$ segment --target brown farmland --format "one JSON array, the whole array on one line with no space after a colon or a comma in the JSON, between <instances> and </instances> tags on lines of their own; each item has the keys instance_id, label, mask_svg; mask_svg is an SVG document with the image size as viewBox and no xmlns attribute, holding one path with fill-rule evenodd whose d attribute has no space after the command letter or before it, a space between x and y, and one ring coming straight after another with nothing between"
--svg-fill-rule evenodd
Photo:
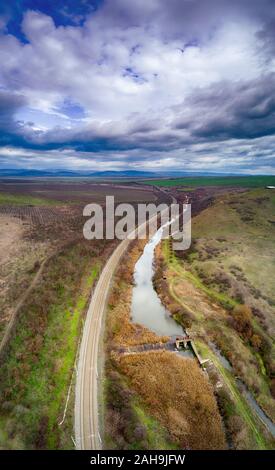
<instances>
[{"instance_id":1,"label":"brown farmland","mask_svg":"<svg viewBox=\"0 0 275 470\"><path fill-rule=\"evenodd\" d=\"M46 180L2 179L0 182L0 193L9 193L15 195L22 195L65 203L90 203L95 202L104 204L106 195L113 195L115 198L115 202L152 202L156 200L155 191L154 187L143 186L139 186L135 184L126 184L100 183L87 180Z\"/></svg>"}]
</instances>

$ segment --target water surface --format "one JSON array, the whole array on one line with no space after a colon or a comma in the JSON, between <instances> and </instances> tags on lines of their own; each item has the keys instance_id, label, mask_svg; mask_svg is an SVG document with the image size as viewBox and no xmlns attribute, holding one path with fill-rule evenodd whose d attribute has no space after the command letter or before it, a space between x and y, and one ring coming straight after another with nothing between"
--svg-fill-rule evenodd
<instances>
[{"instance_id":1,"label":"water surface","mask_svg":"<svg viewBox=\"0 0 275 470\"><path fill-rule=\"evenodd\" d=\"M133 321L141 324L159 335L175 336L184 334L183 328L175 322L168 311L161 302L153 286L152 279L154 272L154 254L155 248L161 240L162 232L165 226L162 226L155 234L145 246L143 253L135 265L134 276L134 282L135 284L133 290L131 314Z\"/></svg>"}]
</instances>

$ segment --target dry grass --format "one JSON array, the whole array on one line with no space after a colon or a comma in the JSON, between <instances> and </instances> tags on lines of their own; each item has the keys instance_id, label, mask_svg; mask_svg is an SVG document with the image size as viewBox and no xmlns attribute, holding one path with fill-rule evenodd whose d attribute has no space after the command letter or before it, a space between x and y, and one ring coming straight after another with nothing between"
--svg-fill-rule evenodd
<instances>
[{"instance_id":1,"label":"dry grass","mask_svg":"<svg viewBox=\"0 0 275 470\"><path fill-rule=\"evenodd\" d=\"M159 420L169 432L173 440L185 449L222 449L226 447L221 420L214 396L212 387L204 374L194 360L183 359L170 352L164 351L121 357L119 362L122 372L129 377L134 390L142 397L151 414Z\"/></svg>"},{"instance_id":2,"label":"dry grass","mask_svg":"<svg viewBox=\"0 0 275 470\"><path fill-rule=\"evenodd\" d=\"M23 222L16 218L0 215L0 287L1 291L0 302L0 340L17 304L29 286L43 259L51 253L51 247L47 240L34 242L27 237L28 227Z\"/></svg>"}]
</instances>

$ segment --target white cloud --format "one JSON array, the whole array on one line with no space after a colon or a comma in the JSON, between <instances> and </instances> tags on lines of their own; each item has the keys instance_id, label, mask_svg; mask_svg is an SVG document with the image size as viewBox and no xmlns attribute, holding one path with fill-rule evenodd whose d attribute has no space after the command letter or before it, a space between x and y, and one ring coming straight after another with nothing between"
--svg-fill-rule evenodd
<instances>
[{"instance_id":1,"label":"white cloud","mask_svg":"<svg viewBox=\"0 0 275 470\"><path fill-rule=\"evenodd\" d=\"M27 140L35 144L53 143L67 146L72 141L83 142L104 141L106 158L114 158L114 165L119 164L116 154L105 142L110 141L123 153L120 158L136 158L135 149L140 156L145 155L142 161L145 166L155 165L167 168L171 165L192 167L205 164L210 167L224 168L224 162L221 155L207 155L207 148L213 148L213 142L204 142L200 139L194 140L190 126L196 119L200 123L201 116L197 116L189 97L225 81L231 84L251 82L272 70L272 63L267 64L259 52L257 32L262 25L255 16L245 15L240 7L241 15L236 15L238 2L227 10L223 1L222 5L229 14L226 18L219 17L219 2L209 2L209 12L204 6L200 12L191 5L183 7L183 2L174 1L170 9L160 9L163 3L158 0L150 1L140 0L130 7L127 0L117 0L105 4L101 10L89 17L82 26L56 26L52 18L38 11L26 11L22 25L22 29L28 42L24 44L11 35L2 35L0 39L1 66L0 77L0 87L21 94L27 99L27 105L18 110L14 118L26 122L33 121L33 126L23 126L20 132ZM84 156L79 153L79 162L92 161L100 153L91 151ZM83 108L83 116L75 117L73 113L74 104ZM70 156L64 153L46 153L51 162L51 155L61 155L68 164ZM184 116L185 126L174 128L174 123ZM67 108L66 114L62 106L67 101L73 104ZM35 152L37 160L43 162L43 156ZM227 156L227 164L234 166L234 161ZM196 144L201 145L199 157L196 152ZM211 114L211 102L205 115ZM227 145L234 149L234 144L228 141ZM157 160L154 151L160 152ZM76 154L73 163L77 165ZM222 147L218 142L217 149Z\"/></svg>"}]
</instances>

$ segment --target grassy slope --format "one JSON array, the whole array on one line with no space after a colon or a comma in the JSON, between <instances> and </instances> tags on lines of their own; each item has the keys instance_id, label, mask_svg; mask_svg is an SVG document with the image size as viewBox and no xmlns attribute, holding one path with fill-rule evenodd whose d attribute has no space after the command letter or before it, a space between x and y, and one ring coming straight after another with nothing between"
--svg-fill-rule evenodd
<instances>
[{"instance_id":1,"label":"grassy slope","mask_svg":"<svg viewBox=\"0 0 275 470\"><path fill-rule=\"evenodd\" d=\"M241 177L231 176L218 177L212 176L202 176L198 177L187 177L171 179L147 180L143 181L145 184L161 186L167 187L180 185L189 187L206 186L223 186L250 187L259 187L270 186L275 185L275 176L245 176Z\"/></svg>"},{"instance_id":2,"label":"grassy slope","mask_svg":"<svg viewBox=\"0 0 275 470\"><path fill-rule=\"evenodd\" d=\"M274 272L274 261L270 255L270 250L274 249L274 241L269 221L274 213L275 196L270 192L257 189L238 196L223 196L218 203L203 212L193 220L192 232L193 238L200 238L199 250L203 253L206 245L220 237L224 237L223 243L226 249L214 253L210 260L200 259L195 248L189 255L187 261L183 263L170 254L168 242L164 244L163 252L169 267L168 275L171 295L183 308L185 312L192 320L192 328L204 335L215 336L214 332L218 334L219 345L224 347L223 353L231 353L230 360L238 364L248 384L253 387L253 381L257 382L257 397L262 406L271 412L272 406L272 401L266 378L266 372L261 356L243 343L236 332L227 326L226 316L216 309L214 314L210 314L212 301L227 308L233 307L238 302L226 292L220 292L217 285L213 282L206 285L196 272L203 268L212 272L221 268L226 271L233 261L242 267L251 284L257 284L271 295L273 277L269 274ZM264 440L257 430L254 418L234 383L234 379L216 358L215 362L231 389L231 393L237 397L236 406L251 430L257 447L263 448ZM242 218L248 211L253 215L252 220L243 222ZM266 333L254 318L254 326L262 335ZM209 307L202 300L201 295L209 299ZM259 266L261 267L261 276L260 283L258 274ZM251 269L251 264L257 266L257 272ZM229 204L233 199L234 205ZM178 316L179 322L182 316Z\"/></svg>"},{"instance_id":3,"label":"grassy slope","mask_svg":"<svg viewBox=\"0 0 275 470\"><path fill-rule=\"evenodd\" d=\"M64 425L57 425L62 420L67 394L71 380L82 319L93 282L97 276L101 259L93 257L93 249L82 242L67 248L53 259L46 268L40 282L23 308L5 360L1 365L0 385L1 405L1 419L0 448L73 448L71 439L72 431L72 414L69 408Z\"/></svg>"},{"instance_id":4,"label":"grassy slope","mask_svg":"<svg viewBox=\"0 0 275 470\"><path fill-rule=\"evenodd\" d=\"M204 282L208 280L208 289L223 296L234 296L236 290L241 293L242 301L261 312L262 320L257 317L253 317L253 326L267 341L272 343L273 333L275 327L274 316L275 299L273 282L275 270L275 260L272 254L275 250L275 238L272 221L275 213L275 193L256 189L237 196L220 197L215 206L209 208L194 219L192 226L192 237L197 240L195 251L187 258L187 266L192 272L191 276L197 277L203 275ZM225 272L230 284L236 287L227 289L219 285L214 275L218 272Z\"/></svg>"},{"instance_id":5,"label":"grassy slope","mask_svg":"<svg viewBox=\"0 0 275 470\"><path fill-rule=\"evenodd\" d=\"M217 204L203 212L195 219L192 227L193 237L199 239L198 248L201 254L208 245L218 251L205 260L201 257L191 260L189 264L194 274L203 273L206 280L210 279L210 288L217 292L220 288L211 275L219 270L225 272L231 284L236 285L243 298L242 301L261 312L261 318L253 316L253 328L269 344L270 352L263 359L268 361L270 371L274 366L272 358L274 351L273 332L275 327L274 320L274 313L275 299L273 282L275 270L275 260L272 254L275 250L275 239L273 227L269 221L273 220L275 211L275 193L257 189L245 194L220 198ZM266 375L262 357L254 352L254 357L257 361L260 374L254 379L257 385L254 390L258 400L263 407L272 414L271 410L272 406L266 386ZM248 381L253 389L253 379L251 372ZM224 241L217 244L218 237L224 237ZM229 292L234 295L234 289L230 288Z\"/></svg>"},{"instance_id":6,"label":"grassy slope","mask_svg":"<svg viewBox=\"0 0 275 470\"><path fill-rule=\"evenodd\" d=\"M262 289L268 295L274 295L273 283L271 273L275 272L275 261L273 256L270 256L275 248L275 239L273 225L270 221L275 219L275 191L258 189L254 189L246 193L234 196L226 196L219 198L215 206L207 209L194 219L192 225L192 237L196 239L200 238L211 243L215 243L218 238L225 237L227 253L219 254L221 255L213 258L214 262L220 261L224 262L227 272L231 264L237 264L244 272L250 282ZM222 251L222 243L218 248ZM259 276L259 266L261 270L261 276ZM252 220L245 220L246 216ZM193 264L197 264L195 260Z\"/></svg>"}]
</instances>

